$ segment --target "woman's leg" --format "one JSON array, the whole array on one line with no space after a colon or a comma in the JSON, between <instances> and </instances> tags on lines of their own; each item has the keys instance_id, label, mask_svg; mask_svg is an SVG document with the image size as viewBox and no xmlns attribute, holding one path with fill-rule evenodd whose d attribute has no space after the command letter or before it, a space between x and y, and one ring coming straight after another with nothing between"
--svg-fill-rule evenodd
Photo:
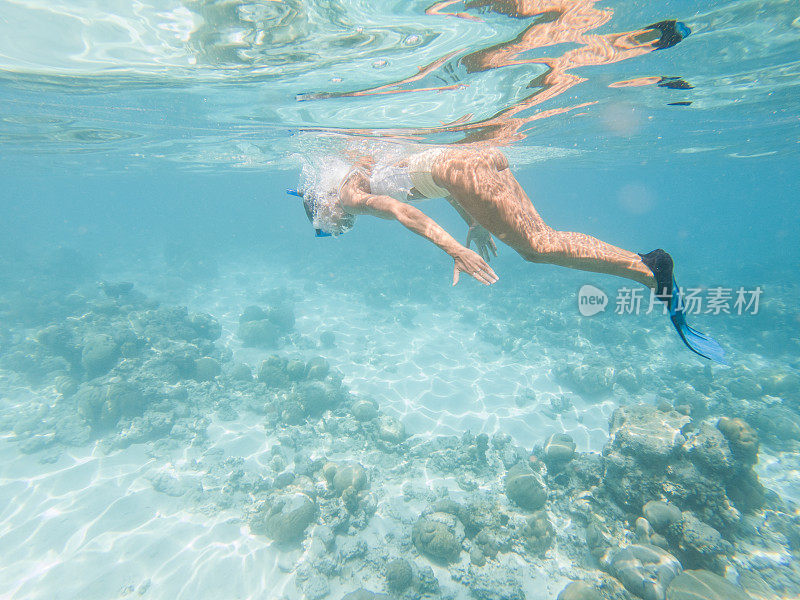
<instances>
[{"instance_id":1,"label":"woman's leg","mask_svg":"<svg viewBox=\"0 0 800 600\"><path fill-rule=\"evenodd\" d=\"M435 183L446 188L468 213L480 224L530 262L549 263L576 269L621 276L651 287L655 286L654 274L642 261L638 254L612 245L582 233L556 231L546 224L535 209L529 198L510 171L505 157L497 150L452 150L443 154L433 163L432 174Z\"/></svg>"}]
</instances>

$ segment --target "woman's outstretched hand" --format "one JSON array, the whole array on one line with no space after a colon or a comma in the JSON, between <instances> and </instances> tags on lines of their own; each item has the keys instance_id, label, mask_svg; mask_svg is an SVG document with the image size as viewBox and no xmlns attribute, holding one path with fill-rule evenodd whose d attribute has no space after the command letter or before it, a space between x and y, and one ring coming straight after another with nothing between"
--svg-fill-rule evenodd
<instances>
[{"instance_id":1,"label":"woman's outstretched hand","mask_svg":"<svg viewBox=\"0 0 800 600\"><path fill-rule=\"evenodd\" d=\"M462 247L462 249L453 255L454 261L453 285L455 286L459 280L459 276L462 271L466 273L485 285L490 285L496 282L499 278L487 263L474 251Z\"/></svg>"},{"instance_id":2,"label":"woman's outstretched hand","mask_svg":"<svg viewBox=\"0 0 800 600\"><path fill-rule=\"evenodd\" d=\"M485 261L489 262L492 254L497 257L497 248L490 232L481 226L476 224L469 227L466 243L466 247L469 248L471 242L475 243L476 249L479 254Z\"/></svg>"}]
</instances>

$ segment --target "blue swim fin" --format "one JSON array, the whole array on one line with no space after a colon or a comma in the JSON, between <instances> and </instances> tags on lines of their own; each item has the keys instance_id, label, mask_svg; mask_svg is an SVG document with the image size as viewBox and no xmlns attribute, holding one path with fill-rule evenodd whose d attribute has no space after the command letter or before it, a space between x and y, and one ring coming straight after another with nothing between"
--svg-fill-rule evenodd
<instances>
[{"instance_id":1,"label":"blue swim fin","mask_svg":"<svg viewBox=\"0 0 800 600\"><path fill-rule=\"evenodd\" d=\"M670 319L685 345L694 352L703 357L724 365L728 366L723 348L712 338L692 328L687 324L680 290L674 277L672 283L672 295L669 308Z\"/></svg>"}]
</instances>

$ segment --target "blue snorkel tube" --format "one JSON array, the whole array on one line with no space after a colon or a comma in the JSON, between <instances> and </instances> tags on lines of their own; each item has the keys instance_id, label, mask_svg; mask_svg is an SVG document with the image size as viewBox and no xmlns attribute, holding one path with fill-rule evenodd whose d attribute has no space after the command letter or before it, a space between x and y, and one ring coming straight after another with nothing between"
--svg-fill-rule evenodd
<instances>
[{"instance_id":1,"label":"blue snorkel tube","mask_svg":"<svg viewBox=\"0 0 800 600\"><path fill-rule=\"evenodd\" d=\"M286 189L286 194L300 198L303 202L303 206L305 210L308 220L313 224L315 208L312 202L304 197L304 193L293 189ZM325 232L319 228L315 228L315 237L331 237L332 233Z\"/></svg>"}]
</instances>

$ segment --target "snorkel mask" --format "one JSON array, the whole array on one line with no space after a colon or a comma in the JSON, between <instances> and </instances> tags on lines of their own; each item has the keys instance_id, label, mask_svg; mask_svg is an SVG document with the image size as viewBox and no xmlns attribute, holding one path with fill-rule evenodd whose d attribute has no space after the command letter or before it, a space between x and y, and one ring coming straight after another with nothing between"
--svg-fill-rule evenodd
<instances>
[{"instance_id":1,"label":"snorkel mask","mask_svg":"<svg viewBox=\"0 0 800 600\"><path fill-rule=\"evenodd\" d=\"M286 192L289 195L295 196L301 199L308 221L313 225L316 211L316 202L311 198L306 198L304 193L297 190L287 189ZM315 227L314 229L315 233L315 237L331 237L332 234Z\"/></svg>"}]
</instances>

